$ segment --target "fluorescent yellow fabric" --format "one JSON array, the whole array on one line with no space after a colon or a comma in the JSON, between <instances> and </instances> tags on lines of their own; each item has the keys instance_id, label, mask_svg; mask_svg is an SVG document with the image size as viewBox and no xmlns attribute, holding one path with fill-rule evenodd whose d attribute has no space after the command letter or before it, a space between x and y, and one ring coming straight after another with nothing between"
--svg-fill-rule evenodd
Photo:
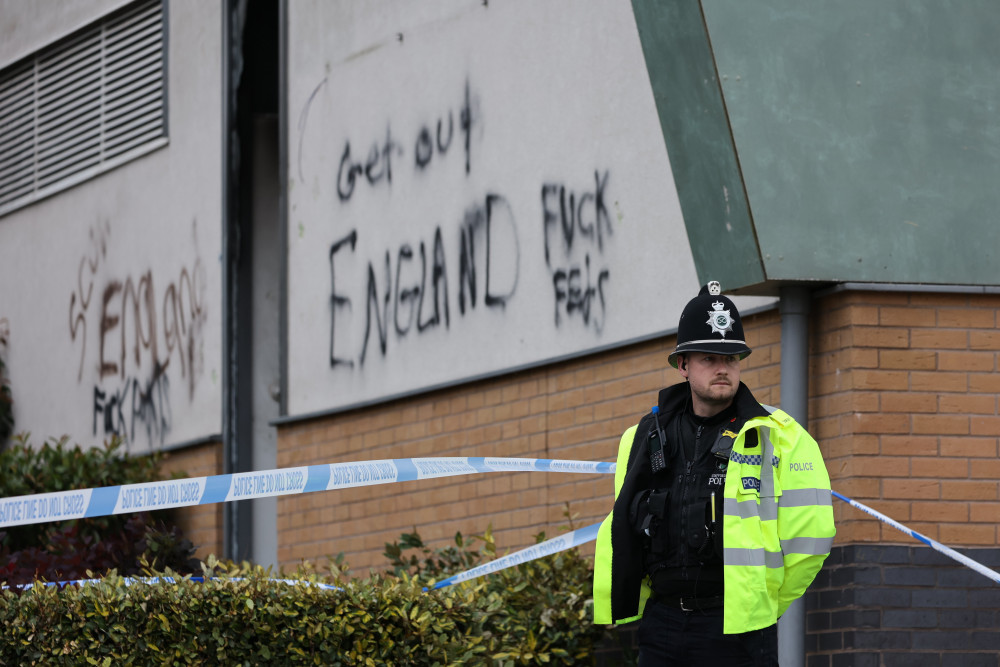
<instances>
[{"instance_id":1,"label":"fluorescent yellow fabric","mask_svg":"<svg viewBox=\"0 0 1000 667\"><path fill-rule=\"evenodd\" d=\"M816 442L799 424L781 410L774 410L770 415L752 418L744 424L734 442L724 488L725 512L723 527L724 563L724 633L741 633L772 625L796 598L801 596L814 578L830 550L835 532L829 478ZM611 563L615 553L610 534L613 513L602 523L596 545L594 587L594 622L601 624L629 622L640 617L650 591L646 583L642 583L639 607L635 616L613 618L611 606ZM621 489L637 427L632 427L621 437L615 479L615 498ZM758 429L758 446L746 449L746 434L751 429Z\"/></svg>"}]
</instances>

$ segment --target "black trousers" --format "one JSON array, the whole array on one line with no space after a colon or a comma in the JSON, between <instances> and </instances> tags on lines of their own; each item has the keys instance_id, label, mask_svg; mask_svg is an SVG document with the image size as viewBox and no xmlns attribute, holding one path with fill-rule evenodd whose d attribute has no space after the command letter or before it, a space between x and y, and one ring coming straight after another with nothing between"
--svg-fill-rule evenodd
<instances>
[{"instance_id":1,"label":"black trousers","mask_svg":"<svg viewBox=\"0 0 1000 667\"><path fill-rule=\"evenodd\" d=\"M776 625L742 634L723 634L723 609L719 608L702 611L684 611L650 599L646 606L638 629L639 667L683 666L688 667L774 667L778 666L777 631Z\"/></svg>"}]
</instances>

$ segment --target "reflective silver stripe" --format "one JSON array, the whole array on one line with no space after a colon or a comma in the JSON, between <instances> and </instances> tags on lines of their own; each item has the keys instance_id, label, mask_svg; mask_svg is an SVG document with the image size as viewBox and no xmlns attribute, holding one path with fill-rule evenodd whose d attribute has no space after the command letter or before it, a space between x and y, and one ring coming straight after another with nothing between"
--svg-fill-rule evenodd
<instances>
[{"instance_id":1,"label":"reflective silver stripe","mask_svg":"<svg viewBox=\"0 0 1000 667\"><path fill-rule=\"evenodd\" d=\"M715 344L738 344L746 346L746 342L744 340L730 339L700 339L702 340L687 341L677 346L675 352L682 352L692 345L697 345L710 343Z\"/></svg>"},{"instance_id":2,"label":"reflective silver stripe","mask_svg":"<svg viewBox=\"0 0 1000 667\"><path fill-rule=\"evenodd\" d=\"M787 507L826 506L832 506L832 495L830 489L816 488L803 488L799 489L783 490L783 494L781 497L781 507Z\"/></svg>"},{"instance_id":3,"label":"reflective silver stripe","mask_svg":"<svg viewBox=\"0 0 1000 667\"><path fill-rule=\"evenodd\" d=\"M759 508L760 518L762 521L773 520L777 520L778 516L778 502L777 498L771 497L761 497Z\"/></svg>"},{"instance_id":4,"label":"reflective silver stripe","mask_svg":"<svg viewBox=\"0 0 1000 667\"><path fill-rule=\"evenodd\" d=\"M723 507L723 512L728 516L737 516L742 519L752 519L756 517L762 521L775 521L778 517L778 504L774 498L760 498L760 506L753 500L744 500L742 503L734 498L726 498Z\"/></svg>"},{"instance_id":5,"label":"reflective silver stripe","mask_svg":"<svg viewBox=\"0 0 1000 667\"><path fill-rule=\"evenodd\" d=\"M733 498L726 498L724 501L724 515L739 517L741 519L758 518L763 521L776 520L778 513L778 506L775 498L760 498L760 504L753 500L746 500L741 502Z\"/></svg>"},{"instance_id":6,"label":"reflective silver stripe","mask_svg":"<svg viewBox=\"0 0 1000 667\"><path fill-rule=\"evenodd\" d=\"M735 516L744 519L759 517L759 513L757 503L752 500L740 502L734 498L724 498L724 514L728 516Z\"/></svg>"},{"instance_id":7,"label":"reflective silver stripe","mask_svg":"<svg viewBox=\"0 0 1000 667\"><path fill-rule=\"evenodd\" d=\"M760 498L768 497L773 498L775 494L774 485L774 474L772 470L767 470L765 466L761 466L760 483ZM774 453L774 446L769 437L769 428L763 427L758 430L763 443L762 452L762 461L772 461Z\"/></svg>"},{"instance_id":8,"label":"reflective silver stripe","mask_svg":"<svg viewBox=\"0 0 1000 667\"><path fill-rule=\"evenodd\" d=\"M724 548L724 564L727 566L764 566L770 568L784 568L784 561L782 553L769 552L762 548Z\"/></svg>"},{"instance_id":9,"label":"reflective silver stripe","mask_svg":"<svg viewBox=\"0 0 1000 667\"><path fill-rule=\"evenodd\" d=\"M782 550L786 554L821 555L826 555L830 553L833 542L833 537L818 538L810 537L800 537L781 541Z\"/></svg>"}]
</instances>

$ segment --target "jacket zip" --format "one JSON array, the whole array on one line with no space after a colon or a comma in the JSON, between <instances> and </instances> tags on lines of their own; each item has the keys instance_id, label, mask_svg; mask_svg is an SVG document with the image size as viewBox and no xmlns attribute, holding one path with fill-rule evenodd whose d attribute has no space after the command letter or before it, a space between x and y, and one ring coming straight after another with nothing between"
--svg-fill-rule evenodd
<instances>
[{"instance_id":1,"label":"jacket zip","mask_svg":"<svg viewBox=\"0 0 1000 667\"><path fill-rule=\"evenodd\" d=\"M693 460L686 460L686 467L682 483L682 508L686 508L693 475L692 471L695 463L699 459L700 439L704 429L704 424L698 424L696 431L695 445L693 449ZM681 580L688 581L688 569L687 564L690 555L688 541L688 512L681 510L681 522L680 541L682 550Z\"/></svg>"}]
</instances>

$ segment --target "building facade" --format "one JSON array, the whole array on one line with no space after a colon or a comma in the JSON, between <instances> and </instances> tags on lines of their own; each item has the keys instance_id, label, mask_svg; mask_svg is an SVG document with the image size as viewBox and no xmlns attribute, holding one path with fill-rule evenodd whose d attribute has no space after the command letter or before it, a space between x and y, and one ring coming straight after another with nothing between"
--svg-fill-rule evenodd
<instances>
[{"instance_id":1,"label":"building facade","mask_svg":"<svg viewBox=\"0 0 1000 667\"><path fill-rule=\"evenodd\" d=\"M649 409L659 388L682 380L667 364L680 311L702 282L717 278L738 301L752 354L743 364L743 379L762 402L781 406L806 424L819 443L836 490L994 568L1000 561L999 293L993 233L1000 134L992 114L1000 88L986 83L1000 60L989 3L914 2L902 8L856 1L810 13L787 1L761 7L722 1L615 4L435 2L92 0L70 4L0 0L0 301L17 429L93 444L120 434L133 452L168 451L168 468L194 476L347 461L450 455L614 461L619 435ZM182 509L187 535L208 553L291 568L342 553L356 571L384 566L383 546L415 528L430 545L491 528L501 550L527 547L538 535L599 522L610 509L614 483L606 476L516 472L454 477ZM906 536L835 499L838 532L833 554L803 604L782 626L783 665L997 664L1000 588Z\"/></svg>"}]
</instances>

